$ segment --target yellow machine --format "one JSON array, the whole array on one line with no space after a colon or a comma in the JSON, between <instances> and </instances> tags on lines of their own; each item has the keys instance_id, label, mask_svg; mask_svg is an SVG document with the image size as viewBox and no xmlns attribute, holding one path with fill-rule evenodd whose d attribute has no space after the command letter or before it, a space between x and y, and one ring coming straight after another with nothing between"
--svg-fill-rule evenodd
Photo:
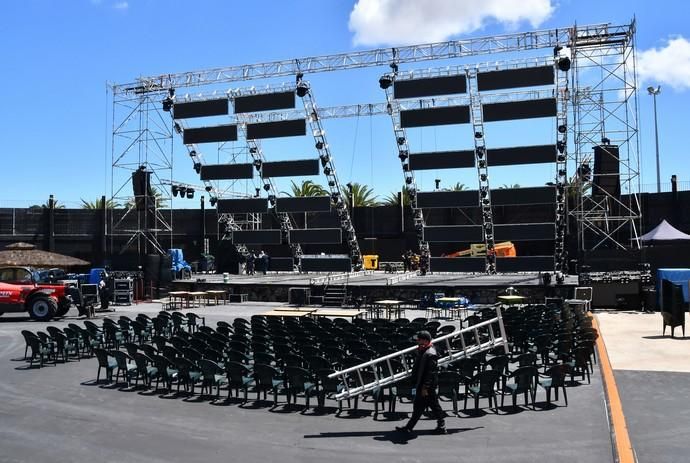
<instances>
[{"instance_id":1,"label":"yellow machine","mask_svg":"<svg viewBox=\"0 0 690 463\"><path fill-rule=\"evenodd\" d=\"M442 256L444 257L467 257L465 256L477 257L486 255L486 249L485 244L481 243L482 244L471 244L470 249L459 251ZM494 248L496 257L514 257L517 255L515 245L511 242L496 243Z\"/></svg>"},{"instance_id":2,"label":"yellow machine","mask_svg":"<svg viewBox=\"0 0 690 463\"><path fill-rule=\"evenodd\" d=\"M363 266L365 270L377 270L379 266L379 255L364 255L362 256L363 260Z\"/></svg>"}]
</instances>

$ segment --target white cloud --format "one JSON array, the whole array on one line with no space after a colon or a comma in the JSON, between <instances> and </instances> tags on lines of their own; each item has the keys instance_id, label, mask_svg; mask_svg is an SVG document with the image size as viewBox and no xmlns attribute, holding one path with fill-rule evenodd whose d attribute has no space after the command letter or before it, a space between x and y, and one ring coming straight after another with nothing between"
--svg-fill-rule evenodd
<instances>
[{"instance_id":1,"label":"white cloud","mask_svg":"<svg viewBox=\"0 0 690 463\"><path fill-rule=\"evenodd\" d=\"M661 84L667 85L677 90L683 90L690 89L690 41L682 37L676 37L668 40L664 47L651 49L642 51L638 53L637 68L641 86Z\"/></svg>"},{"instance_id":2,"label":"white cloud","mask_svg":"<svg viewBox=\"0 0 690 463\"><path fill-rule=\"evenodd\" d=\"M520 22L527 22L533 27L540 25L552 14L554 7L551 0L364 0L358 0L350 14L349 29L354 32L354 44L359 45L397 45L443 41L453 36L478 30L491 21L495 21L514 29Z\"/></svg>"},{"instance_id":3,"label":"white cloud","mask_svg":"<svg viewBox=\"0 0 690 463\"><path fill-rule=\"evenodd\" d=\"M120 1L122 2L118 2L113 5L113 8L120 10L124 10L128 9L129 5L127 1Z\"/></svg>"}]
</instances>

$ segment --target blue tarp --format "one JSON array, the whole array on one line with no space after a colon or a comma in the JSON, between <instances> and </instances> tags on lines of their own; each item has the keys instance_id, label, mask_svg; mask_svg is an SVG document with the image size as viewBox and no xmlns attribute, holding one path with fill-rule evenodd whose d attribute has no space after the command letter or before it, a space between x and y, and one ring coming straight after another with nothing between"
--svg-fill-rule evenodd
<instances>
[{"instance_id":1,"label":"blue tarp","mask_svg":"<svg viewBox=\"0 0 690 463\"><path fill-rule=\"evenodd\" d=\"M191 271L191 266L184 260L183 253L181 249L169 249L168 253L170 256L172 261L172 265L171 269L176 272L186 269Z\"/></svg>"},{"instance_id":2,"label":"blue tarp","mask_svg":"<svg viewBox=\"0 0 690 463\"><path fill-rule=\"evenodd\" d=\"M661 307L662 295L662 287L661 282L665 279L682 286L684 300L687 304L689 301L689 288L688 283L690 280L690 269L686 268L673 269L667 268L657 269L657 274L656 287L658 298L659 307Z\"/></svg>"}]
</instances>

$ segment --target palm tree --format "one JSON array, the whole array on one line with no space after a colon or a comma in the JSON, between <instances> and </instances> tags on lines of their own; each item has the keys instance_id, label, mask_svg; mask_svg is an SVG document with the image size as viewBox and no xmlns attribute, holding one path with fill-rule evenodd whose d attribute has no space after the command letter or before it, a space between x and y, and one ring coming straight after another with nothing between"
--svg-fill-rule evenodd
<instances>
[{"instance_id":1,"label":"palm tree","mask_svg":"<svg viewBox=\"0 0 690 463\"><path fill-rule=\"evenodd\" d=\"M392 206L400 206L400 191L394 191L384 198L382 202L383 205ZM410 199L404 186L402 191L403 205L405 207L410 205Z\"/></svg>"},{"instance_id":2,"label":"palm tree","mask_svg":"<svg viewBox=\"0 0 690 463\"><path fill-rule=\"evenodd\" d=\"M353 182L350 187L342 189L341 193L348 208L355 207L368 207L375 206L379 203L377 200L378 196L374 195L373 189L369 186Z\"/></svg>"},{"instance_id":3,"label":"palm tree","mask_svg":"<svg viewBox=\"0 0 690 463\"><path fill-rule=\"evenodd\" d=\"M50 206L49 201L46 201L44 204L40 205L35 204L29 207L29 209L34 209L49 208ZM53 207L56 209L65 209L65 205L64 204L60 204L59 205L58 200L53 200Z\"/></svg>"},{"instance_id":4,"label":"palm tree","mask_svg":"<svg viewBox=\"0 0 690 463\"><path fill-rule=\"evenodd\" d=\"M311 180L303 180L301 185L297 185L293 180L291 183L290 192L281 192L291 197L304 197L327 196L329 193L325 190L323 186L315 183Z\"/></svg>"},{"instance_id":5,"label":"palm tree","mask_svg":"<svg viewBox=\"0 0 690 463\"><path fill-rule=\"evenodd\" d=\"M155 205L156 209L161 209L167 207L167 198L163 197L161 191L154 187L151 188L153 196L155 201ZM127 209L136 208L134 200L136 198L130 198L126 204Z\"/></svg>"},{"instance_id":6,"label":"palm tree","mask_svg":"<svg viewBox=\"0 0 690 463\"><path fill-rule=\"evenodd\" d=\"M516 189L522 187L518 184L514 184L510 185L506 184L504 184L498 189Z\"/></svg>"},{"instance_id":7,"label":"palm tree","mask_svg":"<svg viewBox=\"0 0 690 463\"><path fill-rule=\"evenodd\" d=\"M451 191L464 191L468 189L468 188L465 184L457 182L451 189Z\"/></svg>"},{"instance_id":8,"label":"palm tree","mask_svg":"<svg viewBox=\"0 0 690 463\"><path fill-rule=\"evenodd\" d=\"M103 205L103 198L99 198L94 201L87 201L82 198L81 200L82 204L82 209L91 209L89 210L98 209L102 209ZM105 207L108 209L112 209L120 206L115 202L111 199L107 199L105 202Z\"/></svg>"}]
</instances>

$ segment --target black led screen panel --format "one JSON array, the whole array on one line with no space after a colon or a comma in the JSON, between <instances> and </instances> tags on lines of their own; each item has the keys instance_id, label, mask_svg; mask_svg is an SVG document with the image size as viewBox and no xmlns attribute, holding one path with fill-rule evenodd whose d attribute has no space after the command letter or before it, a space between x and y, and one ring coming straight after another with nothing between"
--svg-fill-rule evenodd
<instances>
[{"instance_id":1,"label":"black led screen panel","mask_svg":"<svg viewBox=\"0 0 690 463\"><path fill-rule=\"evenodd\" d=\"M535 146L531 146L491 149L487 150L487 161L489 166L502 166L547 163L551 163L556 161L556 149L555 145L539 145Z\"/></svg>"},{"instance_id":2,"label":"black led screen panel","mask_svg":"<svg viewBox=\"0 0 690 463\"><path fill-rule=\"evenodd\" d=\"M261 174L263 178L274 177L285 177L302 176L319 175L319 159L308 159L306 160L283 161L271 162L264 162L262 165Z\"/></svg>"},{"instance_id":3,"label":"black led screen panel","mask_svg":"<svg viewBox=\"0 0 690 463\"><path fill-rule=\"evenodd\" d=\"M507 257L503 258L499 257L496 260L496 268L497 272L525 272L548 271L554 271L554 256L519 256L517 257Z\"/></svg>"},{"instance_id":4,"label":"black led screen panel","mask_svg":"<svg viewBox=\"0 0 690 463\"><path fill-rule=\"evenodd\" d=\"M330 196L316 196L314 197L304 197L282 198L278 198L276 201L276 211L281 213L302 212L326 212L330 211L331 205L331 200Z\"/></svg>"},{"instance_id":5,"label":"black led screen panel","mask_svg":"<svg viewBox=\"0 0 690 463\"><path fill-rule=\"evenodd\" d=\"M295 93L292 91L284 92L255 95L241 96L234 98L234 113L244 113L257 112L269 110L287 109L295 107Z\"/></svg>"},{"instance_id":6,"label":"black led screen panel","mask_svg":"<svg viewBox=\"0 0 690 463\"><path fill-rule=\"evenodd\" d=\"M485 259L483 258L462 257L454 258L432 257L430 260L430 270L433 272L485 272Z\"/></svg>"},{"instance_id":7,"label":"black led screen panel","mask_svg":"<svg viewBox=\"0 0 690 463\"><path fill-rule=\"evenodd\" d=\"M423 230L423 237L424 241L433 242L479 242L483 240L482 226L469 225L467 226L425 226Z\"/></svg>"},{"instance_id":8,"label":"black led screen panel","mask_svg":"<svg viewBox=\"0 0 690 463\"><path fill-rule=\"evenodd\" d=\"M479 196L477 190L469 190L467 191L452 191L430 192L419 192L417 195L417 206L420 208L447 208L479 206Z\"/></svg>"},{"instance_id":9,"label":"black led screen panel","mask_svg":"<svg viewBox=\"0 0 690 463\"><path fill-rule=\"evenodd\" d=\"M220 199L217 203L217 209L219 213L267 213L268 209L268 201L264 198L252 198L250 199Z\"/></svg>"},{"instance_id":10,"label":"black led screen panel","mask_svg":"<svg viewBox=\"0 0 690 463\"><path fill-rule=\"evenodd\" d=\"M294 262L292 257L270 257L269 262L269 266L268 271L285 271L289 272L294 270Z\"/></svg>"},{"instance_id":11,"label":"black led screen panel","mask_svg":"<svg viewBox=\"0 0 690 463\"><path fill-rule=\"evenodd\" d=\"M232 234L233 243L236 244L281 244L281 230L244 230L242 231L233 231Z\"/></svg>"},{"instance_id":12,"label":"black led screen panel","mask_svg":"<svg viewBox=\"0 0 690 463\"><path fill-rule=\"evenodd\" d=\"M306 123L304 119L297 119L293 120L290 120L274 122L247 124L247 139L256 139L275 138L295 136L302 136L306 134Z\"/></svg>"},{"instance_id":13,"label":"black led screen panel","mask_svg":"<svg viewBox=\"0 0 690 463\"><path fill-rule=\"evenodd\" d=\"M335 243L342 243L342 231L338 228L316 228L314 229L294 229L289 231L289 242L292 243L320 244Z\"/></svg>"},{"instance_id":14,"label":"black led screen panel","mask_svg":"<svg viewBox=\"0 0 690 463\"><path fill-rule=\"evenodd\" d=\"M469 123L470 119L469 106L452 106L450 107L444 107L401 111L400 115L401 119L401 127L405 128L429 126Z\"/></svg>"},{"instance_id":15,"label":"black led screen panel","mask_svg":"<svg viewBox=\"0 0 690 463\"><path fill-rule=\"evenodd\" d=\"M553 66L537 67L487 72L482 72L477 75L478 91L484 91L535 86L554 85L554 70Z\"/></svg>"},{"instance_id":16,"label":"black led screen panel","mask_svg":"<svg viewBox=\"0 0 690 463\"><path fill-rule=\"evenodd\" d=\"M184 130L183 135L183 140L184 144L192 144L218 142L235 141L237 140L237 125L221 125L217 126L196 128L189 128Z\"/></svg>"},{"instance_id":17,"label":"black led screen panel","mask_svg":"<svg viewBox=\"0 0 690 463\"><path fill-rule=\"evenodd\" d=\"M302 271L323 272L351 272L351 262L349 258L345 257L340 258L336 257L327 258L329 257L316 258L302 257L301 260L301 267Z\"/></svg>"},{"instance_id":18,"label":"black led screen panel","mask_svg":"<svg viewBox=\"0 0 690 463\"><path fill-rule=\"evenodd\" d=\"M466 82L466 77L462 75L447 76L396 81L394 84L394 98L399 99L412 98L441 95L465 93L467 89Z\"/></svg>"},{"instance_id":19,"label":"black led screen panel","mask_svg":"<svg viewBox=\"0 0 690 463\"><path fill-rule=\"evenodd\" d=\"M463 151L454 151L432 152L410 154L409 159L409 165L412 170L419 170L442 169L458 168L475 167L475 160L474 151L469 150Z\"/></svg>"},{"instance_id":20,"label":"black led screen panel","mask_svg":"<svg viewBox=\"0 0 690 463\"><path fill-rule=\"evenodd\" d=\"M202 165L200 171L200 180L214 180L237 179L249 179L253 178L254 170L253 164L248 163L244 164L226 164Z\"/></svg>"},{"instance_id":21,"label":"black led screen panel","mask_svg":"<svg viewBox=\"0 0 690 463\"><path fill-rule=\"evenodd\" d=\"M220 99L192 102L176 103L173 107L173 114L175 119L193 118L198 117L224 115L228 114L228 110L229 106L227 97Z\"/></svg>"},{"instance_id":22,"label":"black led screen panel","mask_svg":"<svg viewBox=\"0 0 690 463\"><path fill-rule=\"evenodd\" d=\"M555 203L556 199L556 191L554 187L548 186L543 187L516 188L512 189L495 189L491 190L491 200L493 206L520 205L545 204Z\"/></svg>"},{"instance_id":23,"label":"black led screen panel","mask_svg":"<svg viewBox=\"0 0 690 463\"><path fill-rule=\"evenodd\" d=\"M497 241L520 241L543 240L555 240L555 223L532 223L530 224L494 224L494 239Z\"/></svg>"},{"instance_id":24,"label":"black led screen panel","mask_svg":"<svg viewBox=\"0 0 690 463\"><path fill-rule=\"evenodd\" d=\"M550 98L546 99L541 99L537 100L487 104L483 105L483 122L488 122L546 117L554 117L557 113L557 107L555 98Z\"/></svg>"}]
</instances>

